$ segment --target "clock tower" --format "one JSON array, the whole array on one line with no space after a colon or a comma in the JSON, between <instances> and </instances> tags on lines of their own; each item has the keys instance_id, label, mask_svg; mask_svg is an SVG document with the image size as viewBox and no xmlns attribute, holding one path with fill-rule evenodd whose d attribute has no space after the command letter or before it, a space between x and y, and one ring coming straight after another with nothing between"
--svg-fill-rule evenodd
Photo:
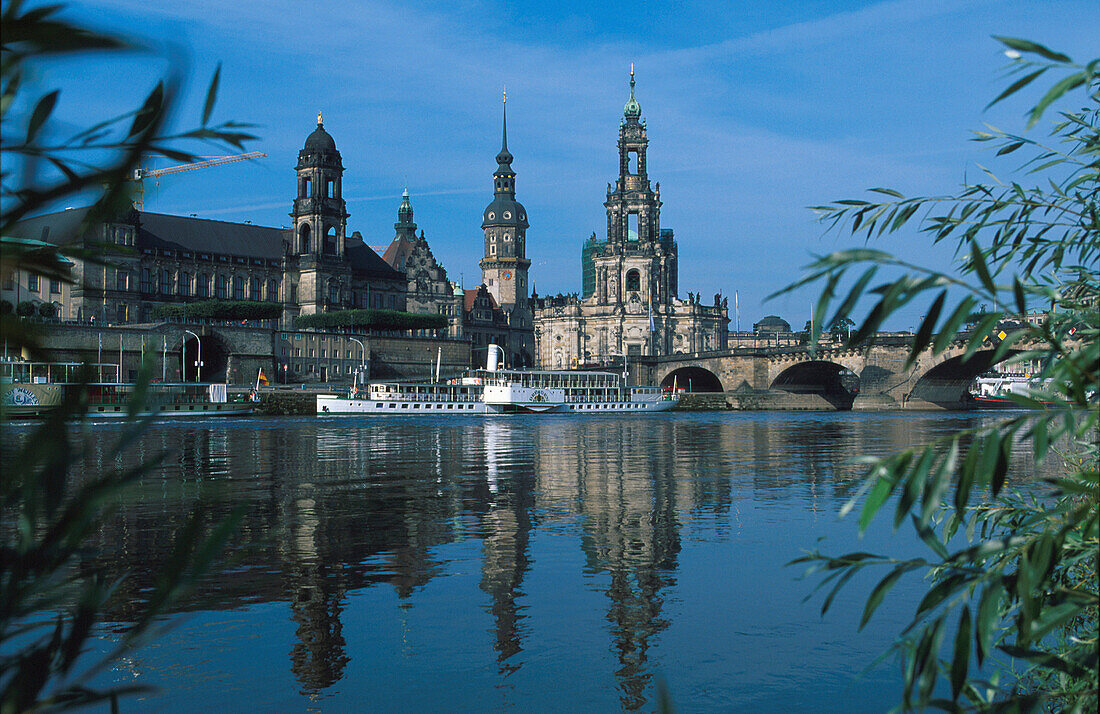
<instances>
[{"instance_id":1,"label":"clock tower","mask_svg":"<svg viewBox=\"0 0 1100 714\"><path fill-rule=\"evenodd\" d=\"M525 209L515 198L515 173L511 166L513 158L507 147L506 103L505 105L502 136L502 147L496 158L498 166L494 174L494 199L483 212L484 257L480 262L484 286L508 318L511 344L505 347L510 359L510 365L520 366L532 363L534 352L533 315L529 299L528 271L531 261L526 258L525 243L528 222Z\"/></svg>"}]
</instances>

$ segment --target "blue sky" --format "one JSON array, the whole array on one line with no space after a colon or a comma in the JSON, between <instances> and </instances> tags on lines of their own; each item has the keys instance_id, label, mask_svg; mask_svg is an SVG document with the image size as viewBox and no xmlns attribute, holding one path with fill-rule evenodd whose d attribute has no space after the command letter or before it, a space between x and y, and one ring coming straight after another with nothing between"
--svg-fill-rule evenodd
<instances>
[{"instance_id":1,"label":"blue sky","mask_svg":"<svg viewBox=\"0 0 1100 714\"><path fill-rule=\"evenodd\" d=\"M417 222L452 279L473 288L480 280L481 212L491 199L494 157L500 147L501 89L508 91L509 145L517 175L517 198L528 208L531 281L540 294L580 290L580 244L593 232L605 234L605 187L617 174L616 140L632 61L637 70L637 96L649 129L648 173L662 190L661 227L674 229L679 244L681 293L722 294L740 294L742 329L771 312L785 316L797 330L809 316L809 291L763 303L776 288L795 280L811 256L859 243L848 235L825 232L807 206L861 195L865 188L883 185L918 194L950 192L984 165L1003 166L968 137L985 122L1016 131L1031 95L982 111L1005 85L997 72L1007 62L991 34L1026 37L1085 61L1100 55L1100 3L1096 0L934 0L742 2L381 2L107 0L71 5L67 13L97 26L147 39L155 51L87 68L61 62L48 66L38 79L42 87L63 87L58 117L77 126L136 106L171 62L181 61L190 78L178 121L181 127L197 124L209 76L222 61L221 94L214 119L254 121L264 159L169 176L146 188L146 210L276 226L286 225L293 191L295 159L320 110L343 156L350 231L360 231L372 247L389 244L403 186L408 186ZM943 267L952 257L910 231L891 238L883 247ZM900 329L916 325L917 309L893 325Z\"/></svg>"}]
</instances>

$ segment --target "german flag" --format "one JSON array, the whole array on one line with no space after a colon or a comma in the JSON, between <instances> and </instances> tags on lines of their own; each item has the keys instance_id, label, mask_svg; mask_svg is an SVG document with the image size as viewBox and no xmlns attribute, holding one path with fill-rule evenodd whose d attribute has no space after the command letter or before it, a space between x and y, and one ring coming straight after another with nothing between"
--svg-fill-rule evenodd
<instances>
[{"instance_id":1,"label":"german flag","mask_svg":"<svg viewBox=\"0 0 1100 714\"><path fill-rule=\"evenodd\" d=\"M263 369L260 367L257 380L258 384L264 385L268 385L269 381L264 373Z\"/></svg>"}]
</instances>

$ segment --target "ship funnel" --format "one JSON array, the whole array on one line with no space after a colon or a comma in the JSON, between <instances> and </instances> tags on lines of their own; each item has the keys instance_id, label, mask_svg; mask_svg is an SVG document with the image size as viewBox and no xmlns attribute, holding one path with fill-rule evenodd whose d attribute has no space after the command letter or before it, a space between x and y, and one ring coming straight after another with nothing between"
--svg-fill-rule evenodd
<instances>
[{"instance_id":1,"label":"ship funnel","mask_svg":"<svg viewBox=\"0 0 1100 714\"><path fill-rule=\"evenodd\" d=\"M486 367L487 371L496 371L498 368L498 359L497 350L500 348L494 343L492 343L488 346L487 361Z\"/></svg>"}]
</instances>

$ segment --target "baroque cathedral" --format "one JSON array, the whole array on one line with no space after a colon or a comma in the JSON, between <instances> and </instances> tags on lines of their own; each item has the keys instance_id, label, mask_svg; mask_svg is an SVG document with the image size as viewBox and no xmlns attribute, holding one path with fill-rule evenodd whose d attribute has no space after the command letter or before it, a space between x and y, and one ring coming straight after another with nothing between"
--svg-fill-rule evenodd
<instances>
[{"instance_id":1,"label":"baroque cathedral","mask_svg":"<svg viewBox=\"0 0 1100 714\"><path fill-rule=\"evenodd\" d=\"M703 304L699 296L690 293L685 301L678 297L677 245L671 229L660 228L660 184L651 187L647 171L647 130L635 92L634 68L630 74L630 93L619 128L619 175L616 183L608 185L605 206L607 214L606 239L589 238L582 250L582 295L535 298L536 347L538 364L544 368L563 369L635 356L651 356L719 350L727 346L728 302L717 294L712 305Z\"/></svg>"}]
</instances>

